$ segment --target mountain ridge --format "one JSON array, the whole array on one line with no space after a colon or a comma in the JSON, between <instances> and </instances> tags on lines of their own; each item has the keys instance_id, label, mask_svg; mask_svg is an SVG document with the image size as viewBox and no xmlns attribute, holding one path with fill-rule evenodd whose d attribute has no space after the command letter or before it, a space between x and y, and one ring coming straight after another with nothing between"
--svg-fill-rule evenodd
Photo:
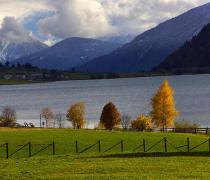
<instances>
[{"instance_id":1,"label":"mountain ridge","mask_svg":"<svg viewBox=\"0 0 210 180\"><path fill-rule=\"evenodd\" d=\"M196 68L205 68L210 67L210 50L209 52L210 46L210 22L208 25L204 26L204 27L198 35L193 37L190 42L188 41L181 47L168 56L161 64L154 68L154 71L172 71L175 69L182 69L182 73L185 69Z\"/></svg>"},{"instance_id":2,"label":"mountain ridge","mask_svg":"<svg viewBox=\"0 0 210 180\"><path fill-rule=\"evenodd\" d=\"M84 71L95 72L129 72L150 70L154 67L161 63L166 57L176 49L183 45L185 41L189 40L195 35L202 29L204 25L210 23L210 2L204 5L190 10L176 17L166 21L134 38L134 40L112 52L113 53L94 59L94 60L76 68L79 71L86 72Z\"/></svg>"},{"instance_id":3,"label":"mountain ridge","mask_svg":"<svg viewBox=\"0 0 210 180\"><path fill-rule=\"evenodd\" d=\"M115 49L121 46L120 44L110 43L111 42L101 41L96 39L86 38L76 37L72 37L61 41L50 47L44 50L25 57L20 58L16 60L16 62L23 63L29 62L30 63L35 66L37 66L41 68L56 69L69 70L75 67L91 60L99 56L101 56L107 54L111 52Z\"/></svg>"}]
</instances>

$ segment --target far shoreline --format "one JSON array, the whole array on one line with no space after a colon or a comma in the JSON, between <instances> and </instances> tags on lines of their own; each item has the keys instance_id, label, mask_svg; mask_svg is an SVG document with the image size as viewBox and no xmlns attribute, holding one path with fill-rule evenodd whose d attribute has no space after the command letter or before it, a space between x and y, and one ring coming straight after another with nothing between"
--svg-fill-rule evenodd
<instances>
[{"instance_id":1,"label":"far shoreline","mask_svg":"<svg viewBox=\"0 0 210 180\"><path fill-rule=\"evenodd\" d=\"M206 75L210 74L210 72L208 73L178 73L180 74L174 73L163 73L145 72L135 72L133 73L70 73L69 76L71 78L66 79L54 80L37 80L31 81L16 79L1 79L0 77L0 86L7 85L22 85L33 84L37 84L42 83L40 84L46 83L57 82L74 81L78 81L83 80L81 81L88 80L100 80L119 79L140 78L153 77L164 77L177 76L202 75Z\"/></svg>"}]
</instances>

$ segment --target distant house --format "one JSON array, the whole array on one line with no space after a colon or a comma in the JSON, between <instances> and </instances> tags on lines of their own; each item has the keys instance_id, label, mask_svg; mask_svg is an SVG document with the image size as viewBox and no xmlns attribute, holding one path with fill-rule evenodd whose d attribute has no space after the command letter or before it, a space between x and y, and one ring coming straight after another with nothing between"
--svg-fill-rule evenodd
<instances>
[{"instance_id":1,"label":"distant house","mask_svg":"<svg viewBox=\"0 0 210 180\"><path fill-rule=\"evenodd\" d=\"M16 73L15 75L15 79L25 80L26 78L26 74L24 73Z\"/></svg>"},{"instance_id":2,"label":"distant house","mask_svg":"<svg viewBox=\"0 0 210 180\"><path fill-rule=\"evenodd\" d=\"M32 81L37 80L42 80L43 78L43 74L41 73L38 73L34 74L30 74L26 75L26 80Z\"/></svg>"},{"instance_id":3,"label":"distant house","mask_svg":"<svg viewBox=\"0 0 210 180\"><path fill-rule=\"evenodd\" d=\"M13 78L13 75L11 74L5 74L4 77L4 79L9 80Z\"/></svg>"}]
</instances>

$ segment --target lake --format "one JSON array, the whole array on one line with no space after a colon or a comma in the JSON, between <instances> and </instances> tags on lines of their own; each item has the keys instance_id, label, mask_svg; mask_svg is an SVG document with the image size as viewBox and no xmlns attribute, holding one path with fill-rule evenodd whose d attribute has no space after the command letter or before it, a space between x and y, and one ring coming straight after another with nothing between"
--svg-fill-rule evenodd
<instances>
[{"instance_id":1,"label":"lake","mask_svg":"<svg viewBox=\"0 0 210 180\"><path fill-rule=\"evenodd\" d=\"M151 111L150 100L162 81L167 78L175 91L175 98L180 115L179 119L186 119L197 122L205 127L210 125L210 75L189 75L187 76L155 77L145 77L139 78L119 79L97 80L88 80L57 82L38 84L17 85L7 86L0 86L0 110L2 110L4 106L10 106L16 109L18 121L19 123L27 122L31 122L38 126L39 126L39 122L40 112L43 107L49 107L56 113L66 113L69 106L76 102L81 101L86 103L86 116L89 126L93 127L93 125L97 123L104 105L110 101L114 102L121 113L129 113L134 119L141 113L147 114Z\"/></svg>"}]
</instances>

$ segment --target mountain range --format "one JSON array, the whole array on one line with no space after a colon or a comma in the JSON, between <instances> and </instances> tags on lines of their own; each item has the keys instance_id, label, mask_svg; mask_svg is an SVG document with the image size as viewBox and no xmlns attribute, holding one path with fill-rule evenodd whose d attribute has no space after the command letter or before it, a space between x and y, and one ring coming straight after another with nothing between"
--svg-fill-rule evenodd
<instances>
[{"instance_id":1,"label":"mountain range","mask_svg":"<svg viewBox=\"0 0 210 180\"><path fill-rule=\"evenodd\" d=\"M4 62L9 61L11 62L18 58L28 55L29 55L44 49L48 46L36 40L32 39L30 39L30 41L17 42L13 42L5 39L0 39L0 62L2 63L6 63Z\"/></svg>"},{"instance_id":2,"label":"mountain range","mask_svg":"<svg viewBox=\"0 0 210 180\"><path fill-rule=\"evenodd\" d=\"M210 24L207 24L201 31L198 35L192 38L192 40L187 42L181 47L166 58L164 62L163 62L155 68L153 69L156 71L168 71L172 72L174 70L180 70L194 68L210 68Z\"/></svg>"},{"instance_id":3,"label":"mountain range","mask_svg":"<svg viewBox=\"0 0 210 180\"><path fill-rule=\"evenodd\" d=\"M75 38L69 38L62 41L58 43L53 46L28 56L23 57L16 60L17 61L15 62L24 63L28 62L35 66L41 67L42 68L55 69L70 70L75 67L88 62L92 60L97 57L107 54L111 52L115 49L121 46L121 44L114 43L110 42L87 38L73 37Z\"/></svg>"},{"instance_id":4,"label":"mountain range","mask_svg":"<svg viewBox=\"0 0 210 180\"><path fill-rule=\"evenodd\" d=\"M78 71L99 72L132 72L137 71L150 70L159 64L170 54L185 43L186 41L190 40L193 36L197 35L206 24L210 23L210 3L201 6L193 9L187 12L165 22L150 30L149 30L138 36L131 42L117 49L111 53L107 55L97 58L77 68Z\"/></svg>"},{"instance_id":5,"label":"mountain range","mask_svg":"<svg viewBox=\"0 0 210 180\"><path fill-rule=\"evenodd\" d=\"M193 9L176 17L166 21L134 38L130 35L125 36L101 37L100 40L87 38L75 37L65 39L50 47L48 47L42 43L32 38L27 37L27 41L12 42L0 38L0 62L11 61L14 63L24 63L28 62L35 66L42 68L55 69L69 70L73 68L77 71L86 72L126 72L149 71L160 64L172 53L182 46L187 41L189 41L200 32L202 28L210 22L210 2L204 5Z\"/></svg>"}]
</instances>

